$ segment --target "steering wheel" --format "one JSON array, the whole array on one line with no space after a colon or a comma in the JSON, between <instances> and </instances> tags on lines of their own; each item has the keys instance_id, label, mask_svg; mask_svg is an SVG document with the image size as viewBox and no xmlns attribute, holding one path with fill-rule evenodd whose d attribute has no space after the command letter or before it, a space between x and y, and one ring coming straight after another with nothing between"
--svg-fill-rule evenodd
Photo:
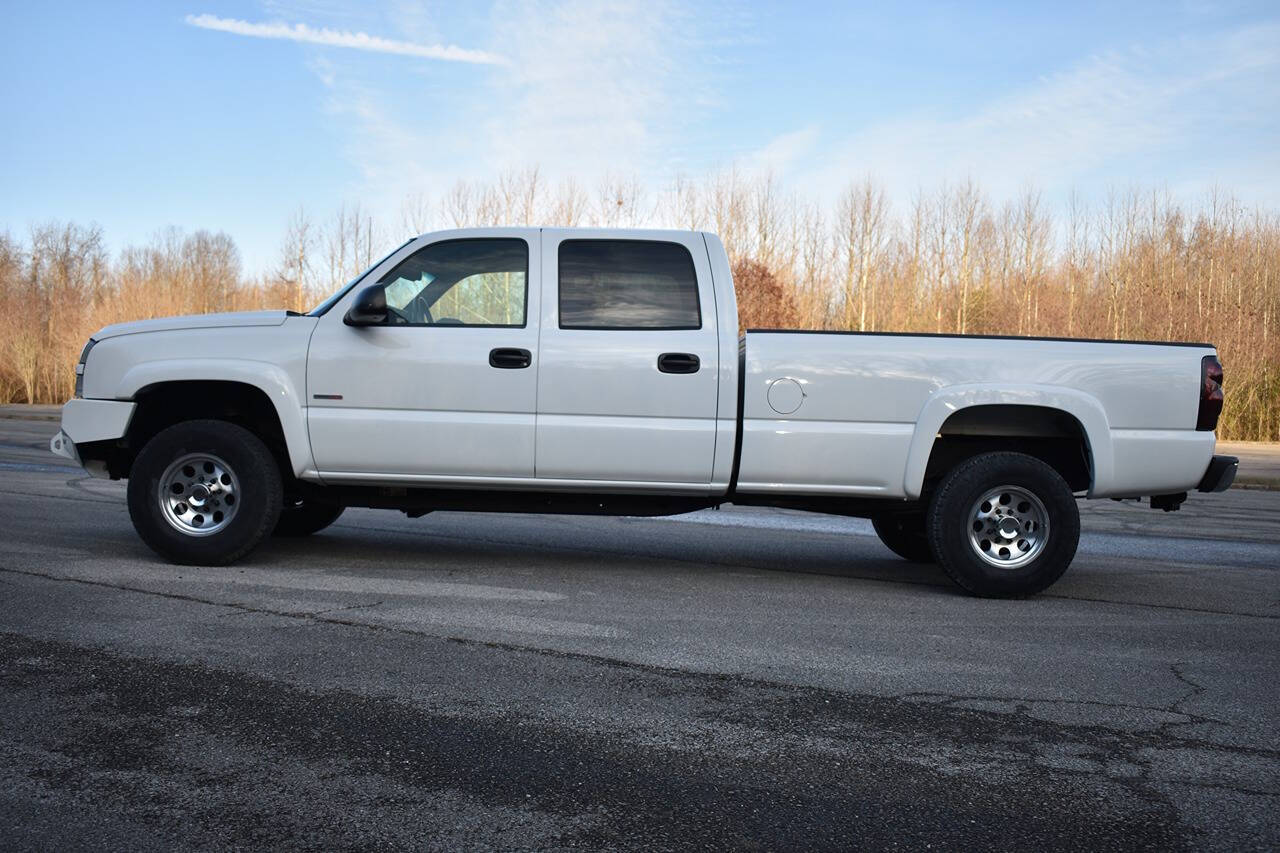
<instances>
[{"instance_id":1,"label":"steering wheel","mask_svg":"<svg viewBox=\"0 0 1280 853\"><path fill-rule=\"evenodd\" d=\"M420 325L434 323L429 307L424 296L424 292L420 291L406 306L403 315L405 322Z\"/></svg>"}]
</instances>

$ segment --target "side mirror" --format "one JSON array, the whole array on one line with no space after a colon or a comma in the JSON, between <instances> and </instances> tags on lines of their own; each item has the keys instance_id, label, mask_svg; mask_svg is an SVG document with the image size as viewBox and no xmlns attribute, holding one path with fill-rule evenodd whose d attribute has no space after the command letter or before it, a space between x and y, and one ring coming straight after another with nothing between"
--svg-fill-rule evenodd
<instances>
[{"instance_id":1,"label":"side mirror","mask_svg":"<svg viewBox=\"0 0 1280 853\"><path fill-rule=\"evenodd\" d=\"M388 314L386 303L384 285L376 284L366 288L359 292L352 306L343 318L346 325L359 327L385 325Z\"/></svg>"}]
</instances>

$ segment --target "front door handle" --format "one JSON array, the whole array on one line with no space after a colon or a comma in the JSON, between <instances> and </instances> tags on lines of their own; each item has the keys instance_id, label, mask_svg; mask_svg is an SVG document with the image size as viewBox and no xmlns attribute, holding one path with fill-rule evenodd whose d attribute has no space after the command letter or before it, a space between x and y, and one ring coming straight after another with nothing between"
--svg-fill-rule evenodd
<instances>
[{"instance_id":1,"label":"front door handle","mask_svg":"<svg viewBox=\"0 0 1280 853\"><path fill-rule=\"evenodd\" d=\"M674 374L692 374L698 372L701 363L697 355L686 353L664 353L658 356L657 363L659 372Z\"/></svg>"},{"instance_id":2,"label":"front door handle","mask_svg":"<svg viewBox=\"0 0 1280 853\"><path fill-rule=\"evenodd\" d=\"M489 352L489 363L491 367L502 369L520 369L529 367L531 363L531 354L529 350L516 348L495 348Z\"/></svg>"}]
</instances>

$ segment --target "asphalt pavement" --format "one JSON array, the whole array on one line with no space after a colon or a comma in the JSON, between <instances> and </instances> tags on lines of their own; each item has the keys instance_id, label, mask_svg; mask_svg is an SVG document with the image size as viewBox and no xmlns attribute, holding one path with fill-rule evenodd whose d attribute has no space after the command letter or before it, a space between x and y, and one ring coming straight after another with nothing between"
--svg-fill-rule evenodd
<instances>
[{"instance_id":1,"label":"asphalt pavement","mask_svg":"<svg viewBox=\"0 0 1280 853\"><path fill-rule=\"evenodd\" d=\"M361 848L472 849L912 848L1276 849L1280 842L1280 492L1242 489L1193 497L1177 514L1107 501L1082 505L1084 534L1074 567L1045 595L1019 602L964 598L933 570L894 559L863 521L739 507L662 519L436 514L412 521L390 511L354 510L310 540L274 541L236 567L202 570L163 564L136 539L123 502L123 484L92 479L47 452L51 422L11 416L0 420L0 840L5 849Z\"/></svg>"}]
</instances>

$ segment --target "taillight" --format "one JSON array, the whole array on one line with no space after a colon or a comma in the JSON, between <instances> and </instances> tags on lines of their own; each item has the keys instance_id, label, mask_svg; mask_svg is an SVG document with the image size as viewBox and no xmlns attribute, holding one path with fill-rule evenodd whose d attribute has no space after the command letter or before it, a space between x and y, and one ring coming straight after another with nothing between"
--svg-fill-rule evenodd
<instances>
[{"instance_id":1,"label":"taillight","mask_svg":"<svg viewBox=\"0 0 1280 853\"><path fill-rule=\"evenodd\" d=\"M1217 357L1210 354L1202 359L1200 399L1196 429L1200 431L1213 431L1217 425L1224 401L1223 388L1223 368Z\"/></svg>"}]
</instances>

